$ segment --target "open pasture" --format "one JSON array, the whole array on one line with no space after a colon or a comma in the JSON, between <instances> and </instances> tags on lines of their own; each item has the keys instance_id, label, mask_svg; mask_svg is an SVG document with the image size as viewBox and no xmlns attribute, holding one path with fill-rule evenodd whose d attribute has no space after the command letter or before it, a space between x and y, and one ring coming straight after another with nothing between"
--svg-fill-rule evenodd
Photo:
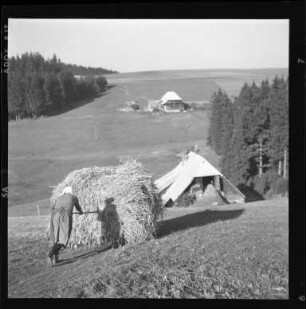
<instances>
[{"instance_id":1,"label":"open pasture","mask_svg":"<svg viewBox=\"0 0 306 309\"><path fill-rule=\"evenodd\" d=\"M52 269L46 266L46 254L49 248L43 238L47 216L38 217L8 218L8 290L10 298L72 297L91 298L101 297L124 298L192 298L235 299L288 299L288 199L282 199L216 207L205 207L199 202L188 208L174 208L168 210L164 219L159 224L159 231L156 239L137 245L132 245L110 250L66 250L60 256L60 264Z\"/></svg>"},{"instance_id":2,"label":"open pasture","mask_svg":"<svg viewBox=\"0 0 306 309\"><path fill-rule=\"evenodd\" d=\"M179 70L157 71L137 72L106 75L107 79L112 83L121 84L137 82L152 81L157 80L165 82L173 80L176 82L179 80L190 80L194 79L208 82L212 82L216 84L224 90L231 96L237 96L241 88L245 82L252 83L254 80L259 86L262 80L267 79L272 82L276 75L287 78L288 74L288 69L207 69L203 70L199 69L200 70ZM186 94L187 98L188 94Z\"/></svg>"},{"instance_id":3,"label":"open pasture","mask_svg":"<svg viewBox=\"0 0 306 309\"><path fill-rule=\"evenodd\" d=\"M166 90L174 90L184 99L199 101L209 99L210 95L223 83L230 83L232 87L240 87L246 81L273 77L277 74L286 74L287 70L274 70L197 70L144 72L115 74L107 76L110 86L106 93L91 102L56 116L34 120L23 120L19 122L10 122L8 130L8 163L9 205L13 206L49 198L51 190L49 186L55 185L61 181L70 171L84 167L117 165L121 157L131 156L137 157L149 170L156 178L166 173L178 164L179 159L176 154L198 143L203 156L214 165L218 166L219 159L211 148L206 146L206 141L209 124L209 111L195 111L177 114L153 115L147 112L124 113L116 111L128 101L141 98L142 109L147 107L147 99L159 99Z\"/></svg>"},{"instance_id":4,"label":"open pasture","mask_svg":"<svg viewBox=\"0 0 306 309\"><path fill-rule=\"evenodd\" d=\"M9 124L8 148L9 186L10 190L9 199L9 205L16 205L48 198L51 192L49 186L55 185L61 181L66 174L75 169L84 167L116 165L121 157L131 156L136 157L157 177L165 173L176 165L179 159L175 155L179 152L194 145L195 141L205 141L209 123L209 119L206 112L197 111L172 115L153 115L145 112L129 113L121 113L116 110L129 99L119 86L114 86L106 94L90 103L57 116L32 120L26 120ZM214 162L214 151L206 148L203 142L203 150ZM135 93L146 95L147 93L136 87Z\"/></svg>"},{"instance_id":5,"label":"open pasture","mask_svg":"<svg viewBox=\"0 0 306 309\"><path fill-rule=\"evenodd\" d=\"M157 100L161 98L167 91L173 91L177 93L181 98L187 102L198 102L206 101L210 100L212 94L218 90L220 86L217 85L214 81L201 78L189 78L187 79L176 79L154 80L147 80L127 82L123 84L118 84L119 89L124 92L127 96L129 101L134 100L139 100L143 108L147 108L146 103L150 100Z\"/></svg>"}]
</instances>

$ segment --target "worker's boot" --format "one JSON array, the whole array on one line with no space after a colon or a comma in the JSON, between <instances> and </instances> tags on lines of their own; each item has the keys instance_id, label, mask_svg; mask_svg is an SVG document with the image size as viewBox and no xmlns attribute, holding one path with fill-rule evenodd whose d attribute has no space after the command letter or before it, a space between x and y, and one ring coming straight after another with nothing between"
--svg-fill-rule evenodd
<instances>
[{"instance_id":1,"label":"worker's boot","mask_svg":"<svg viewBox=\"0 0 306 309\"><path fill-rule=\"evenodd\" d=\"M47 263L49 266L53 266L53 262L54 250L54 245L53 245L48 255L47 259Z\"/></svg>"},{"instance_id":2,"label":"worker's boot","mask_svg":"<svg viewBox=\"0 0 306 309\"><path fill-rule=\"evenodd\" d=\"M59 261L59 252L58 252L54 255L55 263L56 265Z\"/></svg>"},{"instance_id":3,"label":"worker's boot","mask_svg":"<svg viewBox=\"0 0 306 309\"><path fill-rule=\"evenodd\" d=\"M54 262L53 265L54 263L53 267L54 266L58 263L59 259L59 252L62 247L62 244L56 244L56 246L54 252L54 259L53 257Z\"/></svg>"},{"instance_id":4,"label":"worker's boot","mask_svg":"<svg viewBox=\"0 0 306 309\"><path fill-rule=\"evenodd\" d=\"M53 255L52 260L52 267L56 266L57 262L57 260L56 255Z\"/></svg>"},{"instance_id":5,"label":"worker's boot","mask_svg":"<svg viewBox=\"0 0 306 309\"><path fill-rule=\"evenodd\" d=\"M56 265L58 259L57 254L58 256L58 252L61 246L58 244L54 244L50 251L48 255L48 257L47 261L48 265L52 266L52 267Z\"/></svg>"},{"instance_id":6,"label":"worker's boot","mask_svg":"<svg viewBox=\"0 0 306 309\"><path fill-rule=\"evenodd\" d=\"M53 257L48 256L47 259L47 265L49 266L53 266Z\"/></svg>"},{"instance_id":7,"label":"worker's boot","mask_svg":"<svg viewBox=\"0 0 306 309\"><path fill-rule=\"evenodd\" d=\"M47 260L47 264L52 267L55 265L55 255L53 253L49 253Z\"/></svg>"}]
</instances>

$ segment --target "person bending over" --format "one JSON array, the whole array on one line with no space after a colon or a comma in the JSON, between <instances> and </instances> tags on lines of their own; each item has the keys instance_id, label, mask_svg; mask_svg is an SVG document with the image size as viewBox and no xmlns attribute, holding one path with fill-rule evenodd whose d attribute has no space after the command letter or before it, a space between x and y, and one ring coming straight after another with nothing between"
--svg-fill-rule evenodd
<instances>
[{"instance_id":1,"label":"person bending over","mask_svg":"<svg viewBox=\"0 0 306 309\"><path fill-rule=\"evenodd\" d=\"M65 187L62 193L51 206L50 229L51 239L53 244L51 249L48 255L48 264L54 266L55 266L58 261L59 252L61 248L66 248L69 240L72 228L72 218L74 206L78 210L79 214L83 214L83 210L79 204L78 198L73 194L72 187Z\"/></svg>"}]
</instances>

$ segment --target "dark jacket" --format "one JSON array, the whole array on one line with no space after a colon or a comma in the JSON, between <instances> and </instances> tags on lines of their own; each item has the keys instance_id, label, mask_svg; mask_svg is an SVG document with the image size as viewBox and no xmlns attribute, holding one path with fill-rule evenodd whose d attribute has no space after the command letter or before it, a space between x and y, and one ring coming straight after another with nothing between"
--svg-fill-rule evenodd
<instances>
[{"instance_id":1,"label":"dark jacket","mask_svg":"<svg viewBox=\"0 0 306 309\"><path fill-rule=\"evenodd\" d=\"M55 203L51 207L50 230L51 238L53 243L57 243L62 244L66 247L68 243L72 228L72 218L74 206L80 212L82 212L79 202L77 197L69 193L65 193L58 197Z\"/></svg>"}]
</instances>

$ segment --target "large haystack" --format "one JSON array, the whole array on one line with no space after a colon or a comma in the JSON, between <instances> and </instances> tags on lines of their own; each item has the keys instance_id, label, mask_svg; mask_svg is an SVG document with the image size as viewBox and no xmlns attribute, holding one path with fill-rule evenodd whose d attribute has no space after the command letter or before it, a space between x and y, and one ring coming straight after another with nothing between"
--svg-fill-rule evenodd
<instances>
[{"instance_id":1,"label":"large haystack","mask_svg":"<svg viewBox=\"0 0 306 309\"><path fill-rule=\"evenodd\" d=\"M163 209L160 196L155 186L151 175L143 168L142 164L134 160L132 160L115 167L97 167L85 168L71 172L52 192L51 203L61 194L64 187L71 186L75 195L78 197L80 204L84 211L91 211L100 210L99 215L95 214L74 215L73 220L73 228L69 243L70 247L101 245L102 236L105 236L113 242L124 240L125 243L138 243L153 237L155 233L157 217L163 214Z\"/></svg>"}]
</instances>

